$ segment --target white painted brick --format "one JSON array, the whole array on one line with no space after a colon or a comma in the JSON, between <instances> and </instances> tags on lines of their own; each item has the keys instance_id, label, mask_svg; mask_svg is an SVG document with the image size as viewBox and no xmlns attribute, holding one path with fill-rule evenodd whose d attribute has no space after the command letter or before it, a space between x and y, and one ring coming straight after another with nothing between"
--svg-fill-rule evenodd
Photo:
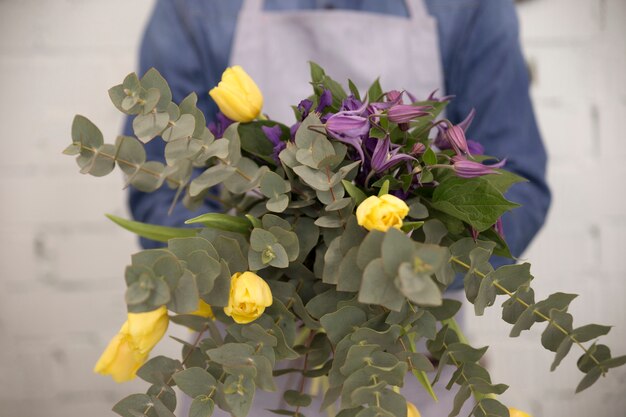
<instances>
[{"instance_id":1,"label":"white painted brick","mask_svg":"<svg viewBox=\"0 0 626 417\"><path fill-rule=\"evenodd\" d=\"M535 111L542 136L547 150L551 165L570 163L580 165L581 161L596 155L597 132L593 132L593 122L592 118L594 107L581 101L571 102L552 102L545 100L537 103Z\"/></svg>"},{"instance_id":2,"label":"white painted brick","mask_svg":"<svg viewBox=\"0 0 626 417\"><path fill-rule=\"evenodd\" d=\"M0 2L0 17L4 32L11 35L0 39L0 49L11 51L21 51L27 48L38 50L47 50L59 48L86 50L121 47L128 48L129 42L139 38L153 1L145 0L129 2L123 0L93 1L57 0L53 1L39 0L18 3L14 2Z\"/></svg>"},{"instance_id":3,"label":"white painted brick","mask_svg":"<svg viewBox=\"0 0 626 417\"><path fill-rule=\"evenodd\" d=\"M543 0L541 1L531 1L521 4L518 8L521 23L522 39L527 44L542 44L549 42L571 43L577 41L585 41L598 35L601 29L603 19L601 1L595 0Z\"/></svg>"},{"instance_id":4,"label":"white painted brick","mask_svg":"<svg viewBox=\"0 0 626 417\"><path fill-rule=\"evenodd\" d=\"M534 70L532 94L534 99L538 99L540 103L544 100L554 103L563 103L578 100L588 100L592 90L590 85L594 75L587 71L589 60L594 58L594 49L586 45L541 45L525 48L527 57Z\"/></svg>"}]
</instances>

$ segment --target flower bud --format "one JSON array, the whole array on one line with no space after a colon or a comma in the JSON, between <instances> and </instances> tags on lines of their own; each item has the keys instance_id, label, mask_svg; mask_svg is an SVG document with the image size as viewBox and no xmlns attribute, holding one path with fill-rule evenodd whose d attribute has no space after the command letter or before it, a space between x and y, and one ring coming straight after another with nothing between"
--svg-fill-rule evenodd
<instances>
[{"instance_id":1,"label":"flower bud","mask_svg":"<svg viewBox=\"0 0 626 417\"><path fill-rule=\"evenodd\" d=\"M239 66L234 66L226 69L222 75L222 78L217 87L212 88L209 93L218 106L221 112L227 117L232 120L240 122L249 122L259 116L263 105L263 97L261 92L258 87L249 75Z\"/></svg>"},{"instance_id":2,"label":"flower bud","mask_svg":"<svg viewBox=\"0 0 626 417\"><path fill-rule=\"evenodd\" d=\"M134 378L138 369L144 364L151 350L161 339L167 329L169 321L166 308L163 306L155 310L143 313L129 313L127 321L123 325L118 334L112 339L94 367L94 372L104 375L111 375L116 382L124 382Z\"/></svg>"},{"instance_id":3,"label":"flower bud","mask_svg":"<svg viewBox=\"0 0 626 417\"><path fill-rule=\"evenodd\" d=\"M398 104L393 106L389 109L387 114L388 118L391 122L398 123L408 123L414 119L423 116L430 114L425 110L431 109L431 106L416 106L410 105Z\"/></svg>"},{"instance_id":4,"label":"flower bud","mask_svg":"<svg viewBox=\"0 0 626 417\"><path fill-rule=\"evenodd\" d=\"M402 227L404 217L408 214L409 208L404 201L390 194L386 194L380 197L371 196L366 199L357 207L356 214L358 224L364 227L368 230L378 230L384 232L393 227L398 229Z\"/></svg>"},{"instance_id":5,"label":"flower bud","mask_svg":"<svg viewBox=\"0 0 626 417\"><path fill-rule=\"evenodd\" d=\"M531 415L520 410L510 407L509 410L509 416L512 417L531 417Z\"/></svg>"},{"instance_id":6,"label":"flower bud","mask_svg":"<svg viewBox=\"0 0 626 417\"><path fill-rule=\"evenodd\" d=\"M201 299L199 299L198 306L198 308L194 311L190 313L189 314L207 318L215 319L214 313L213 312L211 306Z\"/></svg>"},{"instance_id":7,"label":"flower bud","mask_svg":"<svg viewBox=\"0 0 626 417\"><path fill-rule=\"evenodd\" d=\"M419 411L416 406L412 403L407 401L407 417L421 417L421 415Z\"/></svg>"},{"instance_id":8,"label":"flower bud","mask_svg":"<svg viewBox=\"0 0 626 417\"><path fill-rule=\"evenodd\" d=\"M456 156L452 158L452 166L458 177L465 178L473 178L485 175L499 173L494 169L503 167L506 163L506 159L492 165L485 165L481 163L469 160L462 156Z\"/></svg>"},{"instance_id":9,"label":"flower bud","mask_svg":"<svg viewBox=\"0 0 626 417\"><path fill-rule=\"evenodd\" d=\"M225 314L233 318L234 321L240 324L252 322L262 315L266 307L271 306L273 301L271 290L266 282L256 274L252 272L247 271L243 273L235 273L231 278L231 285L228 306L224 308Z\"/></svg>"}]
</instances>

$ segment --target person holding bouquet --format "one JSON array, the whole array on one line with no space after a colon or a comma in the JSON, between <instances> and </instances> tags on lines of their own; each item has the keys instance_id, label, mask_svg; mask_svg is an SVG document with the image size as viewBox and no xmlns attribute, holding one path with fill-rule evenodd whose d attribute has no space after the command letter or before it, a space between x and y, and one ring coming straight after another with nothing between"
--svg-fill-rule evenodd
<instances>
[{"instance_id":1,"label":"person holding bouquet","mask_svg":"<svg viewBox=\"0 0 626 417\"><path fill-rule=\"evenodd\" d=\"M206 92L217 85L225 69L231 65L239 65L246 69L263 92L264 112L269 118L286 122L294 119L290 105L310 96L308 61L315 61L337 80L350 79L363 89L378 76L383 85L401 89L420 99L431 96L455 95L445 117L462 128L479 152L507 160L507 168L530 181L513 186L506 198L523 206L504 216L500 230L505 235L513 255L520 256L544 222L550 202L550 194L545 178L546 154L536 123L529 95L529 79L519 43L517 19L513 3L509 0L324 0L157 0L142 42L139 74L154 66L168 81L176 102L191 92L198 93L198 105L218 133L229 123ZM144 193L131 188L129 201L134 218L145 223L179 226L186 220L204 212L221 210L211 199L193 213L179 203L167 214L176 191L163 187L155 193ZM265 409L278 407L258 395L250 414L258 417L274 415ZM148 159L163 160L164 143L159 139L147 143ZM414 398L424 417L434 415L428 406L438 406L429 399L419 401L421 394ZM409 392L424 392L417 383L408 379L403 392L411 399ZM453 394L439 393L441 410L449 410ZM463 283L457 279L448 297L461 298ZM156 247L159 243L142 239L144 248ZM133 133L130 119L125 128L127 134Z\"/></svg>"}]
</instances>

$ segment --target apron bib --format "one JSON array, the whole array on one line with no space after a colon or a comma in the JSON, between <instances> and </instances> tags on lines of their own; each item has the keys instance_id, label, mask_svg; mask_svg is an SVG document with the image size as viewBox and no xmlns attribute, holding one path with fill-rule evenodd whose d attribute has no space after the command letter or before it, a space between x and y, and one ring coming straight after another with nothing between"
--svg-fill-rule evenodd
<instances>
[{"instance_id":1,"label":"apron bib","mask_svg":"<svg viewBox=\"0 0 626 417\"><path fill-rule=\"evenodd\" d=\"M263 0L244 0L237 24L229 65L241 65L251 76L259 86L264 96L264 111L270 118L290 125L294 117L291 107L311 95L309 61L314 61L324 68L329 76L346 86L349 77L361 91L365 91L378 76L384 89L406 90L422 100L437 88L443 94L443 77L436 20L428 14L422 0L406 0L410 18L347 10L263 11Z\"/></svg>"}]
</instances>

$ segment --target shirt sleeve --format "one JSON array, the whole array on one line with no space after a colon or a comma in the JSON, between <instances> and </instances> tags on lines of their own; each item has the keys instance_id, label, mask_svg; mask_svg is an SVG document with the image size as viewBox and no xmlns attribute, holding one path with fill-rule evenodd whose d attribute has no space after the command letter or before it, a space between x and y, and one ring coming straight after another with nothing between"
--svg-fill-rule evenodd
<instances>
[{"instance_id":1,"label":"shirt sleeve","mask_svg":"<svg viewBox=\"0 0 626 417\"><path fill-rule=\"evenodd\" d=\"M192 16L192 8L188 8L185 1L175 0L158 0L146 28L140 50L140 76L152 67L156 68L168 82L175 102L179 102L191 92L198 94L198 106L206 115L215 113L214 104L210 102L207 92L216 75L207 73L204 61L208 52L198 44L198 37L194 32ZM128 201L133 218L146 223L180 227L184 225L184 221L201 213L218 210L217 204L207 201L195 211L190 211L179 200L169 215L168 211L177 191L164 185L159 189L149 194L130 187ZM160 138L155 138L146 145L147 159L165 162L164 155L165 142ZM141 245L146 248L162 247L161 243L141 238ZM128 135L133 135L132 116L127 118L124 131Z\"/></svg>"},{"instance_id":2,"label":"shirt sleeve","mask_svg":"<svg viewBox=\"0 0 626 417\"><path fill-rule=\"evenodd\" d=\"M513 256L519 257L542 226L546 217L551 198L546 179L547 156L536 122L529 94L529 76L519 41L518 21L514 5L511 0L486 0L478 3L463 44L448 75L449 83L449 93L456 95L449 108L449 118L457 121L463 119L472 109L476 108L476 118L467 133L468 138L482 143L485 148L485 154L507 159L506 169L526 178L529 182L513 185L505 197L522 205L503 216L504 232ZM498 259L495 264L505 264L505 259Z\"/></svg>"}]
</instances>

